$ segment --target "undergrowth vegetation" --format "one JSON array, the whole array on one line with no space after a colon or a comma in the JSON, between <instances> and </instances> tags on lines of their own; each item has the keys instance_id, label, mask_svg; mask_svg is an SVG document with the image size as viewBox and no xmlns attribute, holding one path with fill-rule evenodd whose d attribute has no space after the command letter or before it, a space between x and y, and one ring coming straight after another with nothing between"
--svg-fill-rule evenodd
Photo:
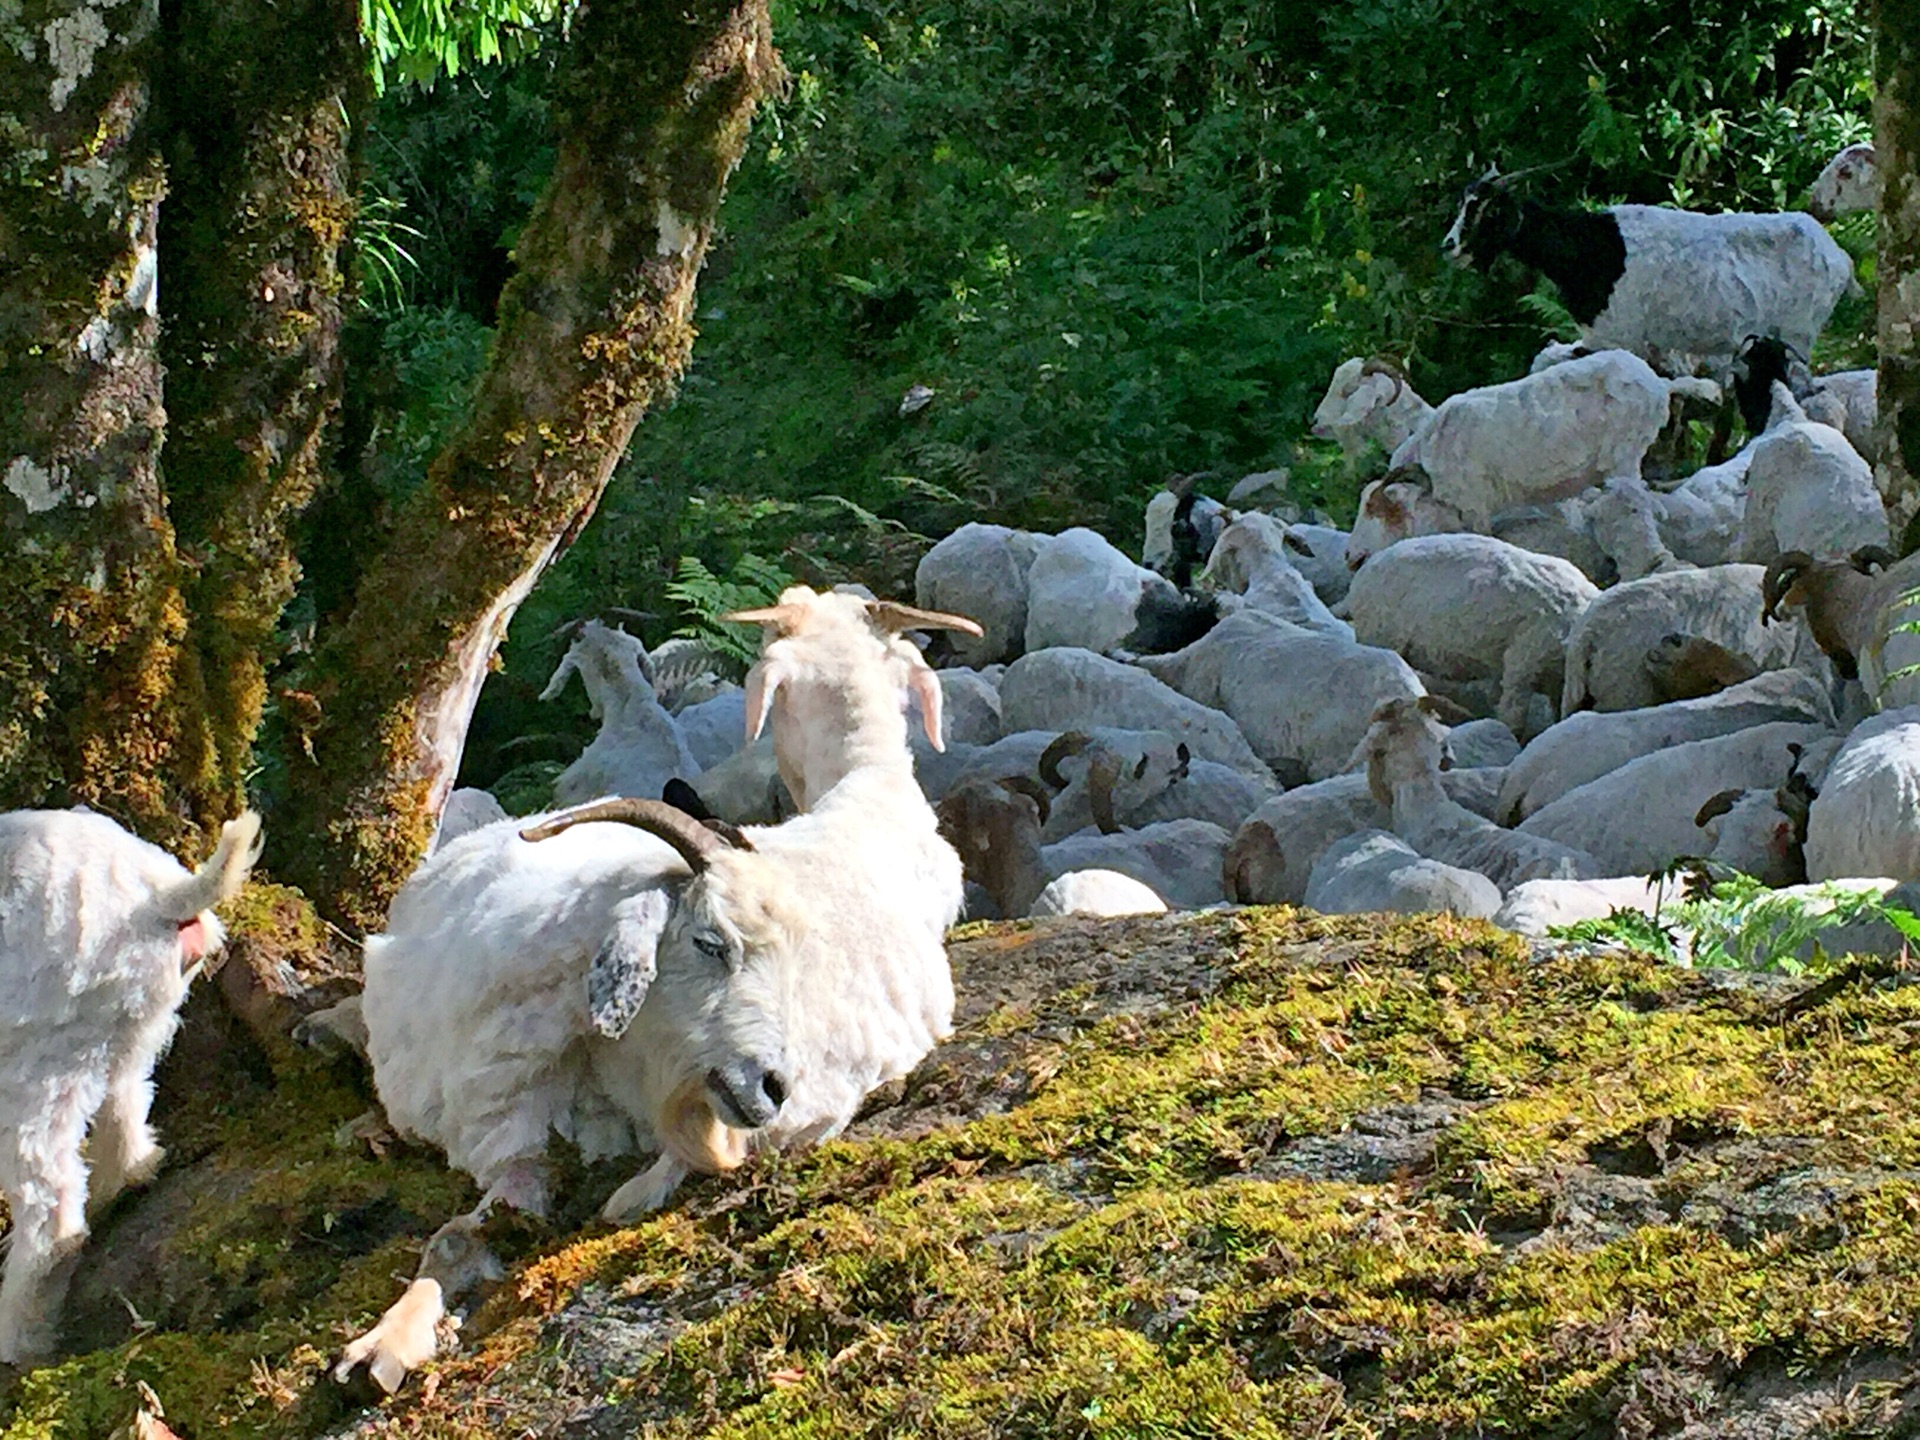
<instances>
[{"instance_id":1,"label":"undergrowth vegetation","mask_svg":"<svg viewBox=\"0 0 1920 1440\"><path fill-rule=\"evenodd\" d=\"M1469 8L1426 0L1304 7L1281 0L780 0L774 14L790 89L764 112L731 188L700 293L698 345L677 404L646 419L593 524L528 602L482 710L519 732L555 724L531 705L563 619L615 605L655 612L650 641L685 625L686 557L724 584L762 591L776 574L905 590L925 538L972 517L1050 528L1087 523L1132 547L1146 497L1172 472L1288 469L1293 497L1347 519L1358 486L1329 446L1305 440L1307 416L1335 362L1351 353L1391 353L1429 397L1516 374L1564 316L1548 289L1513 267L1486 278L1443 266L1437 247L1464 182L1486 165L1546 168L1528 183L1555 198L1761 209L1794 205L1833 150L1868 133L1866 17L1850 0L1583 0L1547 9L1510 0ZM362 322L391 382L353 436L383 498L411 484L478 364L517 228L552 158L543 105L549 58L388 91L368 147L377 255L362 270L384 308ZM1870 303L1845 301L1825 347L1836 362L1866 353ZM1855 217L1840 239L1871 266L1869 217ZM902 413L911 386L933 397Z\"/></svg>"}]
</instances>

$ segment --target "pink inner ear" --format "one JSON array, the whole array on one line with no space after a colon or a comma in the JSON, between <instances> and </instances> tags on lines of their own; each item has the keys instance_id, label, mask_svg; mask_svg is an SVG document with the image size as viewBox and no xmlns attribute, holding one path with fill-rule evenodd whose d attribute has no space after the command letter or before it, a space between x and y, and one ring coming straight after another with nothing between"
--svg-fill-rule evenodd
<instances>
[{"instance_id":1,"label":"pink inner ear","mask_svg":"<svg viewBox=\"0 0 1920 1440\"><path fill-rule=\"evenodd\" d=\"M178 928L179 938L184 958L190 961L201 959L206 955L208 948L208 937L206 928L202 920L196 916L194 919L181 923Z\"/></svg>"},{"instance_id":2,"label":"pink inner ear","mask_svg":"<svg viewBox=\"0 0 1920 1440\"><path fill-rule=\"evenodd\" d=\"M920 706L923 728L929 742L937 751L944 752L943 725L943 692L936 674L931 669L915 668L910 674L909 685Z\"/></svg>"}]
</instances>

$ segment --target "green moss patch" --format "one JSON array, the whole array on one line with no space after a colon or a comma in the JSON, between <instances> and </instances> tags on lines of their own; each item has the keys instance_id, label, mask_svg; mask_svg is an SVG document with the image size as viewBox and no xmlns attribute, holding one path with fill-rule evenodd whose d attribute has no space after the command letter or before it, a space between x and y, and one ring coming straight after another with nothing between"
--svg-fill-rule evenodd
<instances>
[{"instance_id":1,"label":"green moss patch","mask_svg":"<svg viewBox=\"0 0 1920 1440\"><path fill-rule=\"evenodd\" d=\"M1001 928L955 939L961 1032L836 1143L692 1186L673 1212L623 1232L594 1231L533 1258L470 1322L467 1346L361 1420L354 1434L739 1436L1646 1436L1838 1385L1821 1433L1871 1433L1920 1388L1912 1360L1920 1292L1920 986L1860 987L1788 1016L1799 982L1716 979L1632 957L1533 956L1511 935L1449 920L1324 919L1279 909L1226 916ZM276 1181L179 1231L179 1249L214 1270L201 1303L154 1332L29 1376L13 1393L12 1437L103 1435L131 1409L131 1377L154 1384L181 1434L308 1435L345 1418L347 1401L320 1373L341 1336L392 1298L418 1238L465 1200L464 1187L423 1157L338 1151L316 1120L352 1112L352 1085L316 1071L304 1100L278 1092L212 1164L273 1161ZM360 1227L330 1278L313 1248L321 1204ZM232 1314L228 1282L257 1309Z\"/></svg>"}]
</instances>

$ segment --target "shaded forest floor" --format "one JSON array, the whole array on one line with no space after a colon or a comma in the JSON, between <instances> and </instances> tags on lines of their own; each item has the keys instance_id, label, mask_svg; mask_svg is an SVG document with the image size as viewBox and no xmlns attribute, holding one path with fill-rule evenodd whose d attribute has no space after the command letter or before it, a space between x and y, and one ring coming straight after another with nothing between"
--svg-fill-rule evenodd
<instances>
[{"instance_id":1,"label":"shaded forest floor","mask_svg":"<svg viewBox=\"0 0 1920 1440\"><path fill-rule=\"evenodd\" d=\"M169 1171L98 1233L68 1312L78 1357L0 1387L0 1436L106 1436L127 1422L144 1379L181 1436L777 1435L1778 1437L1920 1431L1920 984L1831 985L1667 968L1643 958L1543 952L1477 923L1254 910L1232 915L971 928L955 934L961 1029L905 1083L873 1099L845 1141L690 1187L667 1215L628 1231L572 1230L621 1176L569 1166L571 1207L552 1230L501 1237L523 1263L466 1328L463 1346L382 1407L324 1378L338 1344L395 1296L425 1234L472 1195L428 1153L366 1139L367 1086L351 1064L245 1039L207 993L165 1075ZM289 959L250 938L242 956L256 976Z\"/></svg>"}]
</instances>

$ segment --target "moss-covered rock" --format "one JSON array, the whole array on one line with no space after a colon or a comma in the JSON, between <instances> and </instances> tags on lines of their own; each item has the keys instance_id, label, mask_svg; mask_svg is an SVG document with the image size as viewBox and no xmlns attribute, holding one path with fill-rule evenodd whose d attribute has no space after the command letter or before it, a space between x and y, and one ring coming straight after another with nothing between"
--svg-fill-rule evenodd
<instances>
[{"instance_id":1,"label":"moss-covered rock","mask_svg":"<svg viewBox=\"0 0 1920 1440\"><path fill-rule=\"evenodd\" d=\"M1513 937L1464 921L1323 918L1276 910L1127 922L1053 922L969 931L952 946L962 1003L960 1032L833 1144L692 1186L672 1212L632 1229L521 1241L524 1264L468 1324L466 1346L370 1412L323 1377L337 1343L394 1297L423 1235L471 1196L433 1157L395 1146L375 1157L347 1125L368 1103L357 1076L314 1061L235 1101L205 1159L168 1174L98 1239L75 1299L76 1339L98 1347L0 1391L0 1436L103 1436L133 1413L136 1380L152 1384L181 1436L409 1435L1582 1436L1879 1434L1920 1414L1920 1056L1920 985L1838 985L1797 1009L1808 982L1696 974L1638 958L1532 953ZM612 1182L602 1174L574 1185L577 1214Z\"/></svg>"}]
</instances>

